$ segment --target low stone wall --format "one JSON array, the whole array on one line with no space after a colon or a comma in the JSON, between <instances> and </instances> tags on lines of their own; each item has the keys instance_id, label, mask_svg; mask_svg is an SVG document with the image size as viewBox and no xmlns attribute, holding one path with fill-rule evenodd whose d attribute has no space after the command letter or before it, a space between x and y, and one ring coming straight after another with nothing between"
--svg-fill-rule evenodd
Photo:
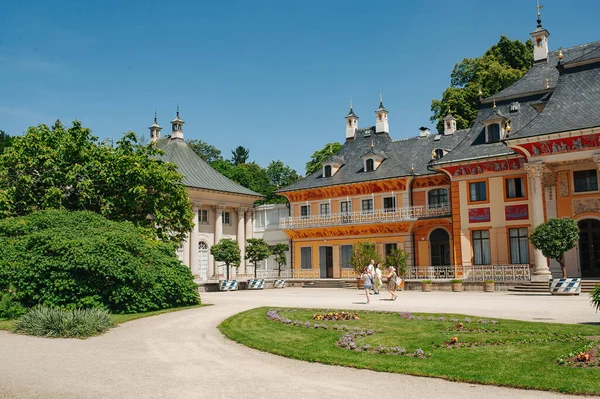
<instances>
[{"instance_id":1,"label":"low stone wall","mask_svg":"<svg viewBox=\"0 0 600 399\"><path fill-rule=\"evenodd\" d=\"M451 291L451 283L447 281L433 281L432 286L432 291ZM483 292L483 282L463 282L463 291L479 291ZM421 291L421 280L417 281L405 281L404 289L414 291ZM517 283L496 282L494 285L494 291L506 291Z\"/></svg>"}]
</instances>

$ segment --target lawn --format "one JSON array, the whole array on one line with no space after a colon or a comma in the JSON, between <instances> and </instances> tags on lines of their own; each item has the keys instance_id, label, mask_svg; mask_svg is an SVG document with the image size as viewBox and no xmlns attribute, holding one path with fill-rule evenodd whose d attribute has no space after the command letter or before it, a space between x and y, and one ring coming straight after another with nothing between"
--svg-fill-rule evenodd
<instances>
[{"instance_id":1,"label":"lawn","mask_svg":"<svg viewBox=\"0 0 600 399\"><path fill-rule=\"evenodd\" d=\"M205 304L201 304L197 305L187 306L183 307L171 308L153 311L140 313L126 314L111 314L110 317L113 327L119 324L138 319L177 311L201 307L211 305ZM12 330L15 320L0 319L0 330Z\"/></svg>"},{"instance_id":2,"label":"lawn","mask_svg":"<svg viewBox=\"0 0 600 399\"><path fill-rule=\"evenodd\" d=\"M527 322L500 319L496 320L455 314L414 314L358 311L359 320L341 321L312 320L314 315L326 311L313 309L279 309L267 316L270 308L257 308L236 315L224 321L218 328L229 338L253 348L300 360L406 374L437 377L458 381L573 393L600 394L600 364L594 354L592 364L575 362L562 364L558 359L565 359L580 352L585 347L596 347L600 342L600 325L573 325ZM357 349L347 349L355 344ZM311 327L304 326L307 321Z\"/></svg>"}]
</instances>

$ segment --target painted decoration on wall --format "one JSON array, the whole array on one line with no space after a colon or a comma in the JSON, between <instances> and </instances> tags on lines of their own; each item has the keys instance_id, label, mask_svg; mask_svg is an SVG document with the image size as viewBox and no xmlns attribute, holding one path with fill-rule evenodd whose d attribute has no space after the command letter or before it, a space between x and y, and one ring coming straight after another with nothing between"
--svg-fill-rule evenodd
<instances>
[{"instance_id":1,"label":"painted decoration on wall","mask_svg":"<svg viewBox=\"0 0 600 399\"><path fill-rule=\"evenodd\" d=\"M600 147L600 134L592 134L590 135L561 138L553 140L536 142L537 143L525 143L514 147L515 150L523 150L527 152L527 155L532 157L553 154L572 152L596 148Z\"/></svg>"},{"instance_id":2,"label":"painted decoration on wall","mask_svg":"<svg viewBox=\"0 0 600 399\"><path fill-rule=\"evenodd\" d=\"M411 223L409 222L402 222L400 223L389 223L378 225L365 225L343 226L334 226L326 228L314 228L298 230L285 230L285 232L290 238L295 239L325 238L334 237L362 236L371 235L405 233L409 232Z\"/></svg>"},{"instance_id":3,"label":"painted decoration on wall","mask_svg":"<svg viewBox=\"0 0 600 399\"><path fill-rule=\"evenodd\" d=\"M511 205L505 206L505 220L509 221L514 220L525 220L529 218L528 209L528 204L521 204L519 205Z\"/></svg>"},{"instance_id":4,"label":"painted decoration on wall","mask_svg":"<svg viewBox=\"0 0 600 399\"><path fill-rule=\"evenodd\" d=\"M568 172L563 172L559 173L559 181L560 195L561 197L565 197L569 196Z\"/></svg>"},{"instance_id":5,"label":"painted decoration on wall","mask_svg":"<svg viewBox=\"0 0 600 399\"><path fill-rule=\"evenodd\" d=\"M473 223L488 222L490 221L490 210L489 206L484 208L472 208L468 210L469 223Z\"/></svg>"},{"instance_id":6,"label":"painted decoration on wall","mask_svg":"<svg viewBox=\"0 0 600 399\"><path fill-rule=\"evenodd\" d=\"M574 215L587 212L600 212L600 198L596 197L589 197L587 198L577 198L573 199L573 211Z\"/></svg>"},{"instance_id":7,"label":"painted decoration on wall","mask_svg":"<svg viewBox=\"0 0 600 399\"><path fill-rule=\"evenodd\" d=\"M474 175L479 175L485 173L490 173L508 171L516 171L522 169L525 162L525 158L514 158L512 159L491 161L445 167L444 169L453 176L456 177Z\"/></svg>"},{"instance_id":8,"label":"painted decoration on wall","mask_svg":"<svg viewBox=\"0 0 600 399\"><path fill-rule=\"evenodd\" d=\"M300 191L286 192L280 194L288 198L290 202L296 202L317 200L368 194L390 192L395 191L397 192L406 190L406 178L400 178L398 179L384 180L359 183L310 189Z\"/></svg>"},{"instance_id":9,"label":"painted decoration on wall","mask_svg":"<svg viewBox=\"0 0 600 399\"><path fill-rule=\"evenodd\" d=\"M433 187L443 185L450 185L450 180L448 176L444 174L439 175L430 176L424 177L420 177L415 179L413 184L413 188L422 188Z\"/></svg>"}]
</instances>

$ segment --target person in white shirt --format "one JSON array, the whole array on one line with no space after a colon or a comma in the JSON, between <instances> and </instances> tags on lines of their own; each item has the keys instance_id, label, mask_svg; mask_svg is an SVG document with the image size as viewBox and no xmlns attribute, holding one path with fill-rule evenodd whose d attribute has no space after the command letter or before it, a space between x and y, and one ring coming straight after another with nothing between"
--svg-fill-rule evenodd
<instances>
[{"instance_id":1,"label":"person in white shirt","mask_svg":"<svg viewBox=\"0 0 600 399\"><path fill-rule=\"evenodd\" d=\"M375 276L374 287L374 292L375 294L379 294L379 289L382 285L382 272L379 264L378 263L375 267L375 273L374 278Z\"/></svg>"},{"instance_id":2,"label":"person in white shirt","mask_svg":"<svg viewBox=\"0 0 600 399\"><path fill-rule=\"evenodd\" d=\"M375 287L375 269L374 264L375 266L375 262L372 258L370 262L370 263L367 267L367 271L371 280L371 286L372 294L378 294Z\"/></svg>"}]
</instances>

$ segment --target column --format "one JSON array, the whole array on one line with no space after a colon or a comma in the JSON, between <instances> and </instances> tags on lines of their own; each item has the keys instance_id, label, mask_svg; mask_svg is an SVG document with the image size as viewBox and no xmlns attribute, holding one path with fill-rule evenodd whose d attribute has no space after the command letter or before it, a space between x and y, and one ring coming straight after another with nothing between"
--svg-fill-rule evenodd
<instances>
[{"instance_id":1,"label":"column","mask_svg":"<svg viewBox=\"0 0 600 399\"><path fill-rule=\"evenodd\" d=\"M236 209L238 217L237 238L238 245L240 249L241 258L240 269L240 273L246 273L245 248L246 244L245 237L245 225L244 216L248 208L241 207Z\"/></svg>"},{"instance_id":2,"label":"column","mask_svg":"<svg viewBox=\"0 0 600 399\"><path fill-rule=\"evenodd\" d=\"M183 263L188 267L190 267L190 262L189 264L190 256L190 235L189 232L186 236L185 240L183 243Z\"/></svg>"},{"instance_id":3,"label":"column","mask_svg":"<svg viewBox=\"0 0 600 399\"><path fill-rule=\"evenodd\" d=\"M245 220L246 228L245 233L246 239L253 238L253 216L254 210L252 209L248 209L245 213Z\"/></svg>"},{"instance_id":4,"label":"column","mask_svg":"<svg viewBox=\"0 0 600 399\"><path fill-rule=\"evenodd\" d=\"M199 245L198 247L199 239L199 219L198 215L201 204L200 202L194 202L193 207L193 220L194 226L191 233L190 248L190 267L192 274L197 278L199 274Z\"/></svg>"},{"instance_id":5,"label":"column","mask_svg":"<svg viewBox=\"0 0 600 399\"><path fill-rule=\"evenodd\" d=\"M214 244L218 244L222 237L223 229L222 214L225 207L224 205L214 205L215 215L215 225L214 240ZM214 271L215 275L218 274L217 262L218 261L214 260ZM226 278L226 271L224 271L224 278Z\"/></svg>"},{"instance_id":6,"label":"column","mask_svg":"<svg viewBox=\"0 0 600 399\"><path fill-rule=\"evenodd\" d=\"M544 166L542 162L526 163L524 166L529 178L529 203L533 229L544 222L544 212L542 180ZM535 265L533 274L532 281L547 281L552 277L548 267L547 260L540 250L535 249L534 252Z\"/></svg>"}]
</instances>

